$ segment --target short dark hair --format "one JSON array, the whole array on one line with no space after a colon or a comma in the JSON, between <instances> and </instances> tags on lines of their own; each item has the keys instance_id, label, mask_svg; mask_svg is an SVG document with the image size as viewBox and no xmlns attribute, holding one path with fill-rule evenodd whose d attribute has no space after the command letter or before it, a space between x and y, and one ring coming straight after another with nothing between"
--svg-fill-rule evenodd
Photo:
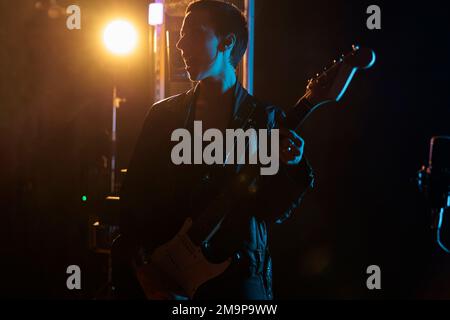
<instances>
[{"instance_id":1,"label":"short dark hair","mask_svg":"<svg viewBox=\"0 0 450 320\"><path fill-rule=\"evenodd\" d=\"M195 10L206 10L210 15L214 30L217 36L223 37L231 33L235 34L236 38L235 44L231 52L231 63L235 69L243 56L247 47L248 39L248 33L247 20L243 14L234 4L226 2L214 0L198 0L190 2L186 10L186 14Z\"/></svg>"}]
</instances>

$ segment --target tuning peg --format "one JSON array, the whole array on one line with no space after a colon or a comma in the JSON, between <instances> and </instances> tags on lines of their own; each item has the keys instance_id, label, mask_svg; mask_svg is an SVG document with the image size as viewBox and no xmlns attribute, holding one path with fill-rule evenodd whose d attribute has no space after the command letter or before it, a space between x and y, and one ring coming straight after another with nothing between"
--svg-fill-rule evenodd
<instances>
[{"instance_id":1,"label":"tuning peg","mask_svg":"<svg viewBox=\"0 0 450 320\"><path fill-rule=\"evenodd\" d=\"M333 65L334 64L337 62L335 58L333 61Z\"/></svg>"},{"instance_id":2,"label":"tuning peg","mask_svg":"<svg viewBox=\"0 0 450 320\"><path fill-rule=\"evenodd\" d=\"M352 48L352 50L355 51L359 50L359 46L358 45L354 45L353 43Z\"/></svg>"}]
</instances>

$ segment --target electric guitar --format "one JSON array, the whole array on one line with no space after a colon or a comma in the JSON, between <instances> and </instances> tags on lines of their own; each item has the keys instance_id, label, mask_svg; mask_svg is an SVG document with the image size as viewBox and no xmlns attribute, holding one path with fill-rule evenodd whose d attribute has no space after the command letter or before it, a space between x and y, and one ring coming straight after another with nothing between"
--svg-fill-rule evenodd
<instances>
[{"instance_id":1,"label":"electric guitar","mask_svg":"<svg viewBox=\"0 0 450 320\"><path fill-rule=\"evenodd\" d=\"M212 263L205 257L204 250L207 246L208 241L219 227L229 207L231 195L224 192L216 200L211 203L204 214L202 214L203 219L193 221L191 218L187 218L179 232L168 242L155 249L146 264L135 268L136 273L139 283L148 299L170 299L172 293L192 298L198 287L207 281L216 277L225 271L231 263L231 258L219 263ZM360 48L353 46L352 51L336 60L329 68L308 81L305 95L301 97L294 107L287 111L286 125L289 129L297 130L310 113L319 107L330 102L337 102L341 99L358 70L370 68L375 63L375 54L373 50L366 48ZM230 183L237 181L242 185L242 180L237 178ZM233 186L223 190L233 190Z\"/></svg>"}]
</instances>

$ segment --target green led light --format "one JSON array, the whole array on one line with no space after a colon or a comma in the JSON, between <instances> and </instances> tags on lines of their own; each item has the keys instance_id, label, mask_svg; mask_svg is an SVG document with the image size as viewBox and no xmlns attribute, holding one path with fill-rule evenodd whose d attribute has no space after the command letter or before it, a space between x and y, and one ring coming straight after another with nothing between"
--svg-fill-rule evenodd
<instances>
[{"instance_id":1,"label":"green led light","mask_svg":"<svg viewBox=\"0 0 450 320\"><path fill-rule=\"evenodd\" d=\"M87 196L85 195L82 196L82 201L85 202L87 201Z\"/></svg>"}]
</instances>

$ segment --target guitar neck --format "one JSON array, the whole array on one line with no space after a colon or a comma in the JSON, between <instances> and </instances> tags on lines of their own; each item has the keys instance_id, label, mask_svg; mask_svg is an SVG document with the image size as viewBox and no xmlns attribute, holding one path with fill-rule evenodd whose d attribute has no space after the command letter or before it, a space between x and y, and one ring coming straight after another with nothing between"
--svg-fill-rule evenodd
<instances>
[{"instance_id":1,"label":"guitar neck","mask_svg":"<svg viewBox=\"0 0 450 320\"><path fill-rule=\"evenodd\" d=\"M316 106L312 104L303 96L298 100L296 104L287 111L285 123L288 128L293 130L297 132L302 124L306 119L316 108Z\"/></svg>"}]
</instances>

